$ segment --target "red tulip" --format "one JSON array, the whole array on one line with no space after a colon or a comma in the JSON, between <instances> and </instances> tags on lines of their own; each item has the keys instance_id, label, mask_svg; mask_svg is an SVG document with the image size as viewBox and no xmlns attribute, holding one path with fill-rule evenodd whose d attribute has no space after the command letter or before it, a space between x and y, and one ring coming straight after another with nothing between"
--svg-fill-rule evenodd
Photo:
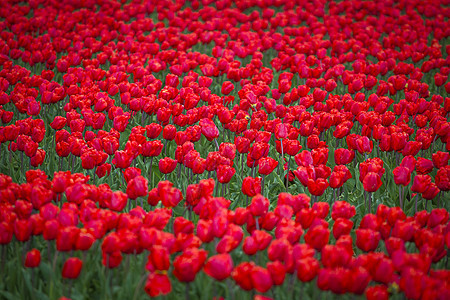
<instances>
[{"instance_id":1,"label":"red tulip","mask_svg":"<svg viewBox=\"0 0 450 300\"><path fill-rule=\"evenodd\" d=\"M328 243L329 239L330 233L329 229L322 226L316 226L314 227L309 229L305 235L305 242L309 245L311 246L318 251L319 251Z\"/></svg>"},{"instance_id":2,"label":"red tulip","mask_svg":"<svg viewBox=\"0 0 450 300\"><path fill-rule=\"evenodd\" d=\"M226 183L230 182L231 178L232 178L236 171L233 167L228 166L224 165L219 165L217 168L217 177L219 182L223 184Z\"/></svg>"},{"instance_id":3,"label":"red tulip","mask_svg":"<svg viewBox=\"0 0 450 300\"><path fill-rule=\"evenodd\" d=\"M424 193L427 189L428 187L431 183L431 177L428 175L416 175L413 180L413 184L411 188L411 191L420 193Z\"/></svg>"},{"instance_id":4,"label":"red tulip","mask_svg":"<svg viewBox=\"0 0 450 300\"><path fill-rule=\"evenodd\" d=\"M204 268L204 272L211 277L219 281L221 281L229 277L233 269L233 262L231 256L226 253L224 254L218 254L213 256L209 258L205 264Z\"/></svg>"},{"instance_id":5,"label":"red tulip","mask_svg":"<svg viewBox=\"0 0 450 300\"><path fill-rule=\"evenodd\" d=\"M148 261L146 267L147 271L154 272L155 270L162 271L166 271L169 269L170 265L170 255L168 250L166 247L159 245L153 245L150 250L150 254L148 256Z\"/></svg>"},{"instance_id":6,"label":"red tulip","mask_svg":"<svg viewBox=\"0 0 450 300\"><path fill-rule=\"evenodd\" d=\"M164 146L163 146L162 142L158 140L153 140L155 141L149 141L145 142L142 146L142 155L145 157L155 157L159 155L160 155L161 152Z\"/></svg>"},{"instance_id":7,"label":"red tulip","mask_svg":"<svg viewBox=\"0 0 450 300\"><path fill-rule=\"evenodd\" d=\"M258 266L254 266L251 271L250 276L252 284L252 285L256 290L262 293L266 292L271 288L273 284L270 272L266 269L262 267Z\"/></svg>"},{"instance_id":8,"label":"red tulip","mask_svg":"<svg viewBox=\"0 0 450 300\"><path fill-rule=\"evenodd\" d=\"M256 195L261 193L261 178L259 177L254 178L249 176L245 178L244 179L242 185L242 190L243 194L250 197L254 197Z\"/></svg>"},{"instance_id":9,"label":"red tulip","mask_svg":"<svg viewBox=\"0 0 450 300\"><path fill-rule=\"evenodd\" d=\"M337 150L336 148L334 155L335 163L338 165L343 165L348 164L353 161L353 160L355 157L355 152L345 148L338 148Z\"/></svg>"},{"instance_id":10,"label":"red tulip","mask_svg":"<svg viewBox=\"0 0 450 300\"><path fill-rule=\"evenodd\" d=\"M278 161L270 157L266 157L259 159L258 163L259 167L258 172L263 175L268 175L273 172L273 171L278 165Z\"/></svg>"},{"instance_id":11,"label":"red tulip","mask_svg":"<svg viewBox=\"0 0 450 300\"><path fill-rule=\"evenodd\" d=\"M232 82L230 81L226 81L222 83L221 93L224 95L229 95L234 88L234 86Z\"/></svg>"},{"instance_id":12,"label":"red tulip","mask_svg":"<svg viewBox=\"0 0 450 300\"><path fill-rule=\"evenodd\" d=\"M255 265L253 262L242 262L242 263L235 267L231 275L234 281L244 290L250 291L253 287L253 283L251 277L251 272Z\"/></svg>"},{"instance_id":13,"label":"red tulip","mask_svg":"<svg viewBox=\"0 0 450 300\"><path fill-rule=\"evenodd\" d=\"M177 163L177 161L169 157L165 157L165 158L160 159L159 164L158 164L160 172L164 174L168 174L172 172L173 172L176 167Z\"/></svg>"},{"instance_id":14,"label":"red tulip","mask_svg":"<svg viewBox=\"0 0 450 300\"><path fill-rule=\"evenodd\" d=\"M27 252L25 260L25 267L29 268L33 268L38 267L41 261L41 255L40 251L36 249L33 249L28 252Z\"/></svg>"},{"instance_id":15,"label":"red tulip","mask_svg":"<svg viewBox=\"0 0 450 300\"><path fill-rule=\"evenodd\" d=\"M336 219L334 224L333 227L333 236L337 239L342 236L347 235L349 235L354 225L352 221L347 219L341 218L337 218L339 219Z\"/></svg>"},{"instance_id":16,"label":"red tulip","mask_svg":"<svg viewBox=\"0 0 450 300\"><path fill-rule=\"evenodd\" d=\"M435 177L435 182L437 187L442 191L449 191L450 189L450 166L446 166L439 169Z\"/></svg>"},{"instance_id":17,"label":"red tulip","mask_svg":"<svg viewBox=\"0 0 450 300\"><path fill-rule=\"evenodd\" d=\"M366 289L365 295L368 300L388 300L389 298L389 296L388 287L384 285L378 285L374 286L371 286Z\"/></svg>"},{"instance_id":18,"label":"red tulip","mask_svg":"<svg viewBox=\"0 0 450 300\"><path fill-rule=\"evenodd\" d=\"M307 186L310 193L315 196L320 196L324 193L326 188L328 187L328 183L325 179L321 178L319 178L315 180L311 179L308 179Z\"/></svg>"},{"instance_id":19,"label":"red tulip","mask_svg":"<svg viewBox=\"0 0 450 300\"><path fill-rule=\"evenodd\" d=\"M438 151L437 152L432 154L432 158L433 164L437 169L444 167L448 165L448 162L450 158L450 154L448 152L444 152Z\"/></svg>"},{"instance_id":20,"label":"red tulip","mask_svg":"<svg viewBox=\"0 0 450 300\"><path fill-rule=\"evenodd\" d=\"M261 216L265 213L267 213L270 204L268 199L263 196L259 194L252 198L252 200L249 209L253 216Z\"/></svg>"},{"instance_id":21,"label":"red tulip","mask_svg":"<svg viewBox=\"0 0 450 300\"><path fill-rule=\"evenodd\" d=\"M366 252L374 251L377 247L380 239L381 238L380 233L370 229L357 229L356 232L357 239L356 242L357 247Z\"/></svg>"},{"instance_id":22,"label":"red tulip","mask_svg":"<svg viewBox=\"0 0 450 300\"><path fill-rule=\"evenodd\" d=\"M76 257L71 257L66 260L63 266L62 273L62 277L64 278L71 279L77 279L81 271L83 263L82 260Z\"/></svg>"},{"instance_id":23,"label":"red tulip","mask_svg":"<svg viewBox=\"0 0 450 300\"><path fill-rule=\"evenodd\" d=\"M147 294L151 297L156 297L160 295L165 295L169 294L172 290L171 282L166 274L152 273L148 275L146 283L144 289Z\"/></svg>"},{"instance_id":24,"label":"red tulip","mask_svg":"<svg viewBox=\"0 0 450 300\"><path fill-rule=\"evenodd\" d=\"M128 183L126 191L127 194L130 199L135 200L136 198L146 196L148 192L148 180L142 176L137 176L130 180Z\"/></svg>"},{"instance_id":25,"label":"red tulip","mask_svg":"<svg viewBox=\"0 0 450 300\"><path fill-rule=\"evenodd\" d=\"M320 268L319 262L314 258L312 257L306 257L297 261L297 277L300 281L305 282L309 282L313 280L317 275Z\"/></svg>"},{"instance_id":26,"label":"red tulip","mask_svg":"<svg viewBox=\"0 0 450 300\"><path fill-rule=\"evenodd\" d=\"M394 181L397 185L401 185L406 186L410 183L411 178L410 175L411 175L410 170L405 167L399 166L400 167L396 167L393 171L394 177Z\"/></svg>"},{"instance_id":27,"label":"red tulip","mask_svg":"<svg viewBox=\"0 0 450 300\"><path fill-rule=\"evenodd\" d=\"M374 192L378 190L381 186L382 184L381 179L379 174L374 172L370 172L364 177L363 184L364 190L368 192Z\"/></svg>"},{"instance_id":28,"label":"red tulip","mask_svg":"<svg viewBox=\"0 0 450 300\"><path fill-rule=\"evenodd\" d=\"M207 118L205 118L200 120L199 125L201 126L201 130L202 134L206 137L208 141L212 141L213 140L219 136L219 131L213 121Z\"/></svg>"}]
</instances>

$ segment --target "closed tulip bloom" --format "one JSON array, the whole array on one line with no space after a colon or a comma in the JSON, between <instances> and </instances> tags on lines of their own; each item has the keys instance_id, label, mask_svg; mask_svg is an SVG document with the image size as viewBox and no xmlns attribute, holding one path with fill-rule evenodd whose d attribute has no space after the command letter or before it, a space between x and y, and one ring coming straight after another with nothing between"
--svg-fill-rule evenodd
<instances>
[{"instance_id":1,"label":"closed tulip bloom","mask_svg":"<svg viewBox=\"0 0 450 300\"><path fill-rule=\"evenodd\" d=\"M234 142L234 143L236 146L236 150L240 153L246 153L249 151L250 147L250 141L248 138L244 137L236 136Z\"/></svg>"},{"instance_id":2,"label":"closed tulip bloom","mask_svg":"<svg viewBox=\"0 0 450 300\"><path fill-rule=\"evenodd\" d=\"M202 134L206 137L208 141L212 141L213 140L219 136L219 131L213 121L207 118L205 118L200 120L199 125L201 126L201 130Z\"/></svg>"},{"instance_id":3,"label":"closed tulip bloom","mask_svg":"<svg viewBox=\"0 0 450 300\"><path fill-rule=\"evenodd\" d=\"M258 291L262 293L266 292L272 287L273 283L270 272L266 269L262 267L258 266L255 266L251 271L250 275L253 287Z\"/></svg>"},{"instance_id":4,"label":"closed tulip bloom","mask_svg":"<svg viewBox=\"0 0 450 300\"><path fill-rule=\"evenodd\" d=\"M36 249L33 249L28 252L27 252L25 260L25 267L29 268L33 268L38 267L41 261L41 255L40 251Z\"/></svg>"},{"instance_id":5,"label":"closed tulip bloom","mask_svg":"<svg viewBox=\"0 0 450 300\"><path fill-rule=\"evenodd\" d=\"M348 164L353 161L353 160L355 157L355 152L345 148L338 148L337 150L336 148L334 155L335 163L338 165L344 165Z\"/></svg>"},{"instance_id":6,"label":"closed tulip bloom","mask_svg":"<svg viewBox=\"0 0 450 300\"><path fill-rule=\"evenodd\" d=\"M116 191L112 193L111 197L107 203L109 209L120 212L121 211L125 208L126 204L127 204L128 198L127 194L126 194L121 191Z\"/></svg>"},{"instance_id":7,"label":"closed tulip bloom","mask_svg":"<svg viewBox=\"0 0 450 300\"><path fill-rule=\"evenodd\" d=\"M445 166L447 167L443 167L438 170L435 178L435 182L438 188L442 191L446 191L450 190L450 166Z\"/></svg>"},{"instance_id":8,"label":"closed tulip bloom","mask_svg":"<svg viewBox=\"0 0 450 300\"><path fill-rule=\"evenodd\" d=\"M389 299L389 295L388 288L386 285L377 285L375 286L371 286L366 289L365 294L366 298L369 300L387 300Z\"/></svg>"},{"instance_id":9,"label":"closed tulip bloom","mask_svg":"<svg viewBox=\"0 0 450 300\"><path fill-rule=\"evenodd\" d=\"M159 140L155 140L153 141L149 141L145 142L142 146L142 155L145 157L155 157L159 155L164 147L162 142Z\"/></svg>"},{"instance_id":10,"label":"closed tulip bloom","mask_svg":"<svg viewBox=\"0 0 450 300\"><path fill-rule=\"evenodd\" d=\"M234 84L230 81L227 81L223 82L221 89L221 93L224 95L229 95L232 91L234 88Z\"/></svg>"},{"instance_id":11,"label":"closed tulip bloom","mask_svg":"<svg viewBox=\"0 0 450 300\"><path fill-rule=\"evenodd\" d=\"M226 165L219 165L217 168L217 177L219 182L224 184L230 182L231 178L232 178L236 171L234 168Z\"/></svg>"},{"instance_id":12,"label":"closed tulip bloom","mask_svg":"<svg viewBox=\"0 0 450 300\"><path fill-rule=\"evenodd\" d=\"M357 229L356 232L357 239L356 240L356 244L358 248L366 252L374 251L378 246L379 241L381 238L381 236L379 232L369 229Z\"/></svg>"},{"instance_id":13,"label":"closed tulip bloom","mask_svg":"<svg viewBox=\"0 0 450 300\"><path fill-rule=\"evenodd\" d=\"M249 176L245 178L244 179L242 185L242 192L246 195L250 197L254 197L256 195L261 193L261 178L259 177L254 178Z\"/></svg>"},{"instance_id":14,"label":"closed tulip bloom","mask_svg":"<svg viewBox=\"0 0 450 300\"><path fill-rule=\"evenodd\" d=\"M317 275L320 268L320 266L319 261L312 257L306 257L297 261L297 277L300 281L305 282L309 282L313 280Z\"/></svg>"},{"instance_id":15,"label":"closed tulip bloom","mask_svg":"<svg viewBox=\"0 0 450 300\"><path fill-rule=\"evenodd\" d=\"M71 279L77 279L81 271L83 263L82 260L76 257L71 257L66 260L63 266L62 273L62 277L64 278Z\"/></svg>"},{"instance_id":16,"label":"closed tulip bloom","mask_svg":"<svg viewBox=\"0 0 450 300\"><path fill-rule=\"evenodd\" d=\"M233 262L231 256L227 253L215 255L209 258L205 264L204 268L204 272L211 277L219 281L221 281L229 277L233 269Z\"/></svg>"},{"instance_id":17,"label":"closed tulip bloom","mask_svg":"<svg viewBox=\"0 0 450 300\"><path fill-rule=\"evenodd\" d=\"M266 213L267 213L270 203L268 199L263 196L259 194L254 197L253 198L249 207L250 213L254 216L261 216Z\"/></svg>"},{"instance_id":18,"label":"closed tulip bloom","mask_svg":"<svg viewBox=\"0 0 450 300\"><path fill-rule=\"evenodd\" d=\"M147 264L146 269L152 272L156 270L162 271L166 271L169 269L170 265L170 255L168 250L166 247L159 245L153 245L150 250L150 254L148 256L148 260Z\"/></svg>"},{"instance_id":19,"label":"closed tulip bloom","mask_svg":"<svg viewBox=\"0 0 450 300\"><path fill-rule=\"evenodd\" d=\"M172 172L173 172L176 167L177 163L177 161L169 157L165 157L165 158L160 159L159 164L158 164L160 172L164 174L168 174Z\"/></svg>"},{"instance_id":20,"label":"closed tulip bloom","mask_svg":"<svg viewBox=\"0 0 450 300\"><path fill-rule=\"evenodd\" d=\"M153 273L149 273L144 289L147 294L151 297L156 297L161 295L165 295L169 294L172 290L172 288L170 280L167 274Z\"/></svg>"},{"instance_id":21,"label":"closed tulip bloom","mask_svg":"<svg viewBox=\"0 0 450 300\"><path fill-rule=\"evenodd\" d=\"M433 170L434 166L433 162L431 160L420 157L417 158L416 169L418 174L423 175L430 173Z\"/></svg>"},{"instance_id":22,"label":"closed tulip bloom","mask_svg":"<svg viewBox=\"0 0 450 300\"><path fill-rule=\"evenodd\" d=\"M396 167L393 171L394 176L394 180L395 184L400 185L406 186L410 183L411 179L411 172L406 167L398 166L400 167Z\"/></svg>"},{"instance_id":23,"label":"closed tulip bloom","mask_svg":"<svg viewBox=\"0 0 450 300\"><path fill-rule=\"evenodd\" d=\"M413 180L413 183L411 187L411 191L420 193L424 193L427 189L428 187L431 183L431 177L428 175L416 175Z\"/></svg>"},{"instance_id":24,"label":"closed tulip bloom","mask_svg":"<svg viewBox=\"0 0 450 300\"><path fill-rule=\"evenodd\" d=\"M369 138L365 136L363 136L356 140L356 147L359 153L371 153L373 148L373 142L369 140Z\"/></svg>"},{"instance_id":25,"label":"closed tulip bloom","mask_svg":"<svg viewBox=\"0 0 450 300\"><path fill-rule=\"evenodd\" d=\"M258 163L259 167L258 172L262 175L268 175L273 172L273 171L278 165L278 161L270 157L266 157L259 159Z\"/></svg>"},{"instance_id":26,"label":"closed tulip bloom","mask_svg":"<svg viewBox=\"0 0 450 300\"><path fill-rule=\"evenodd\" d=\"M151 139L154 139L158 137L162 131L163 129L161 125L156 123L152 123L146 126L145 127L147 136Z\"/></svg>"},{"instance_id":27,"label":"closed tulip bloom","mask_svg":"<svg viewBox=\"0 0 450 300\"><path fill-rule=\"evenodd\" d=\"M148 192L148 180L142 176L137 176L130 180L127 186L126 192L129 198L135 200L136 198L146 196Z\"/></svg>"},{"instance_id":28,"label":"closed tulip bloom","mask_svg":"<svg viewBox=\"0 0 450 300\"><path fill-rule=\"evenodd\" d=\"M256 161L257 161L264 157L267 157L269 150L269 145L268 143L260 142L255 142L249 150L250 150L251 158Z\"/></svg>"},{"instance_id":29,"label":"closed tulip bloom","mask_svg":"<svg viewBox=\"0 0 450 300\"><path fill-rule=\"evenodd\" d=\"M432 161L434 166L439 169L448 165L448 162L450 158L450 154L447 152L437 151L437 152L432 154Z\"/></svg>"},{"instance_id":30,"label":"closed tulip bloom","mask_svg":"<svg viewBox=\"0 0 450 300\"><path fill-rule=\"evenodd\" d=\"M173 266L174 268L173 273L178 280L182 282L189 282L194 281L195 277L202 267L207 257L207 253L204 249L190 248L185 250L182 254L177 256L173 262Z\"/></svg>"},{"instance_id":31,"label":"closed tulip bloom","mask_svg":"<svg viewBox=\"0 0 450 300\"><path fill-rule=\"evenodd\" d=\"M319 178L315 180L311 179L308 179L307 186L308 190L312 195L317 196L321 196L325 191L328 186L328 182L324 179L323 178Z\"/></svg>"},{"instance_id":32,"label":"closed tulip bloom","mask_svg":"<svg viewBox=\"0 0 450 300\"><path fill-rule=\"evenodd\" d=\"M381 186L382 184L381 179L379 174L374 172L370 172L364 177L363 182L363 186L365 191L370 192L374 192L378 190Z\"/></svg>"},{"instance_id":33,"label":"closed tulip bloom","mask_svg":"<svg viewBox=\"0 0 450 300\"><path fill-rule=\"evenodd\" d=\"M337 239L341 236L345 235L349 235L354 225L352 221L347 219L341 218L337 218L339 219L336 219L334 224L333 227L333 236Z\"/></svg>"},{"instance_id":34,"label":"closed tulip bloom","mask_svg":"<svg viewBox=\"0 0 450 300\"><path fill-rule=\"evenodd\" d=\"M328 243L329 239L330 233L329 229L323 226L313 226L315 227L309 229L305 235L305 242L312 247L318 251L319 251Z\"/></svg>"}]
</instances>

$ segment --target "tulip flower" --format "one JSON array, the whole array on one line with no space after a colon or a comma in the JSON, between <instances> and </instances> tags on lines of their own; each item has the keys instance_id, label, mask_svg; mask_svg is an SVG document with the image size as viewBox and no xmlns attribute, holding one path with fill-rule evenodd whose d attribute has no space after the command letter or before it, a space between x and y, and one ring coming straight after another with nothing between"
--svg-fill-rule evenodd
<instances>
[{"instance_id":1,"label":"tulip flower","mask_svg":"<svg viewBox=\"0 0 450 300\"><path fill-rule=\"evenodd\" d=\"M273 172L273 171L278 165L278 161L270 157L265 157L260 159L259 159L258 163L259 167L258 171L262 176L262 184L261 182L262 188L262 194L264 191L264 180L266 175L268 175Z\"/></svg>"},{"instance_id":2,"label":"tulip flower","mask_svg":"<svg viewBox=\"0 0 450 300\"><path fill-rule=\"evenodd\" d=\"M36 249L32 249L26 254L24 266L28 268L34 268L38 267L41 261L41 255L40 251Z\"/></svg>"},{"instance_id":3,"label":"tulip flower","mask_svg":"<svg viewBox=\"0 0 450 300\"><path fill-rule=\"evenodd\" d=\"M254 178L249 176L245 178L244 179L242 185L242 193L248 197L253 197L256 195L261 193L261 178L258 177Z\"/></svg>"},{"instance_id":4,"label":"tulip flower","mask_svg":"<svg viewBox=\"0 0 450 300\"><path fill-rule=\"evenodd\" d=\"M156 297L160 295L164 295L169 294L172 290L171 282L166 274L161 274L153 272L152 272L148 275L147 280L144 289L147 294L151 297Z\"/></svg>"},{"instance_id":5,"label":"tulip flower","mask_svg":"<svg viewBox=\"0 0 450 300\"><path fill-rule=\"evenodd\" d=\"M62 276L63 278L74 279L78 278L79 275L81 271L83 263L82 260L76 257L71 257L66 260L63 266L62 272Z\"/></svg>"},{"instance_id":6,"label":"tulip flower","mask_svg":"<svg viewBox=\"0 0 450 300\"><path fill-rule=\"evenodd\" d=\"M364 178L363 183L364 190L368 192L369 194L369 203L368 208L370 214L371 208L371 198L372 193L376 191L381 187L382 183L379 174L374 172L368 172Z\"/></svg>"},{"instance_id":7,"label":"tulip flower","mask_svg":"<svg viewBox=\"0 0 450 300\"><path fill-rule=\"evenodd\" d=\"M233 262L231 256L226 253L224 254L218 254L209 258L206 262L204 266L204 272L208 275L216 280L221 281L229 277L233 269Z\"/></svg>"},{"instance_id":8,"label":"tulip flower","mask_svg":"<svg viewBox=\"0 0 450 300\"><path fill-rule=\"evenodd\" d=\"M173 172L176 167L177 163L177 161L169 157L165 157L165 158L160 159L158 166L161 173L165 174L165 177L167 181L167 174Z\"/></svg>"}]
</instances>

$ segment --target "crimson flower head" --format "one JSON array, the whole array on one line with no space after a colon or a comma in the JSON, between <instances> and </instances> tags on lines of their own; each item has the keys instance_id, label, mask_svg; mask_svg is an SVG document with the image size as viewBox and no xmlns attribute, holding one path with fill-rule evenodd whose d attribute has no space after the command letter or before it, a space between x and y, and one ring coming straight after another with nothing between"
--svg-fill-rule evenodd
<instances>
[{"instance_id":1,"label":"crimson flower head","mask_svg":"<svg viewBox=\"0 0 450 300\"><path fill-rule=\"evenodd\" d=\"M270 157L265 157L258 160L259 167L258 172L262 175L268 175L273 172L273 171L278 165L278 161Z\"/></svg>"},{"instance_id":2,"label":"crimson flower head","mask_svg":"<svg viewBox=\"0 0 450 300\"><path fill-rule=\"evenodd\" d=\"M334 155L335 163L338 165L344 165L349 163L352 162L355 157L355 152L345 148L338 148L337 150L336 148Z\"/></svg>"},{"instance_id":3,"label":"crimson flower head","mask_svg":"<svg viewBox=\"0 0 450 300\"><path fill-rule=\"evenodd\" d=\"M272 287L273 283L271 274L268 269L264 268L260 266L254 266L252 270L250 275L253 287L259 292L264 293L266 292Z\"/></svg>"},{"instance_id":4,"label":"crimson flower head","mask_svg":"<svg viewBox=\"0 0 450 300\"><path fill-rule=\"evenodd\" d=\"M401 185L406 186L410 183L411 179L411 172L406 167L398 166L393 171L394 177L394 181L397 185Z\"/></svg>"},{"instance_id":5,"label":"crimson flower head","mask_svg":"<svg viewBox=\"0 0 450 300\"><path fill-rule=\"evenodd\" d=\"M431 177L428 175L416 175L413 180L413 183L411 187L411 191L420 193L424 193L427 189L428 187L431 183Z\"/></svg>"},{"instance_id":6,"label":"crimson flower head","mask_svg":"<svg viewBox=\"0 0 450 300\"><path fill-rule=\"evenodd\" d=\"M126 192L129 198L134 200L139 197L146 196L148 192L148 180L142 176L137 176L132 179L129 182L127 187Z\"/></svg>"},{"instance_id":7,"label":"crimson flower head","mask_svg":"<svg viewBox=\"0 0 450 300\"><path fill-rule=\"evenodd\" d=\"M199 124L201 127L201 131L208 141L212 141L213 140L219 136L219 131L217 127L213 121L207 118L204 118L200 120Z\"/></svg>"},{"instance_id":8,"label":"crimson flower head","mask_svg":"<svg viewBox=\"0 0 450 300\"><path fill-rule=\"evenodd\" d=\"M261 193L261 178L259 177L254 178L249 176L245 178L244 179L242 185L242 191L246 196L253 197L256 195Z\"/></svg>"},{"instance_id":9,"label":"crimson flower head","mask_svg":"<svg viewBox=\"0 0 450 300\"><path fill-rule=\"evenodd\" d=\"M234 88L234 86L232 82L230 81L226 81L222 83L221 93L224 95L229 95L232 91Z\"/></svg>"},{"instance_id":10,"label":"crimson flower head","mask_svg":"<svg viewBox=\"0 0 450 300\"><path fill-rule=\"evenodd\" d=\"M356 240L356 244L358 248L366 252L374 251L378 246L378 244L381 238L381 236L379 232L371 229L357 229L356 232L357 239Z\"/></svg>"},{"instance_id":11,"label":"crimson flower head","mask_svg":"<svg viewBox=\"0 0 450 300\"><path fill-rule=\"evenodd\" d=\"M364 190L366 190L368 192L374 192L378 190L381 186L382 184L381 179L379 174L374 172L368 172L364 178L363 180L363 184Z\"/></svg>"},{"instance_id":12,"label":"crimson flower head","mask_svg":"<svg viewBox=\"0 0 450 300\"><path fill-rule=\"evenodd\" d=\"M249 151L250 147L250 141L248 138L239 136L236 136L234 142L234 143L236 146L236 150L240 153L246 153Z\"/></svg>"},{"instance_id":13,"label":"crimson flower head","mask_svg":"<svg viewBox=\"0 0 450 300\"><path fill-rule=\"evenodd\" d=\"M308 179L307 186L308 190L312 195L316 196L320 196L325 192L326 188L328 188L329 185L327 181L323 178L317 178L316 180L310 179Z\"/></svg>"},{"instance_id":14,"label":"crimson flower head","mask_svg":"<svg viewBox=\"0 0 450 300\"><path fill-rule=\"evenodd\" d=\"M173 172L176 167L177 163L177 160L175 160L169 157L165 157L165 158L160 159L159 164L158 164L160 172L164 174L168 174L172 172Z\"/></svg>"},{"instance_id":15,"label":"crimson flower head","mask_svg":"<svg viewBox=\"0 0 450 300\"><path fill-rule=\"evenodd\" d=\"M149 273L144 289L147 294L151 297L156 297L160 295L164 295L169 294L172 290L172 288L170 280L167 274L162 274L155 272L151 272L153 273Z\"/></svg>"},{"instance_id":16,"label":"crimson flower head","mask_svg":"<svg viewBox=\"0 0 450 300\"><path fill-rule=\"evenodd\" d=\"M313 227L309 229L305 235L305 242L312 247L318 251L319 251L328 243L329 239L330 233L329 229L321 225L318 225Z\"/></svg>"},{"instance_id":17,"label":"crimson flower head","mask_svg":"<svg viewBox=\"0 0 450 300\"><path fill-rule=\"evenodd\" d=\"M275 137L278 139L285 139L288 135L288 128L286 124L282 123L275 125Z\"/></svg>"},{"instance_id":18,"label":"crimson flower head","mask_svg":"<svg viewBox=\"0 0 450 300\"><path fill-rule=\"evenodd\" d=\"M173 266L174 268L173 273L178 280L182 282L190 282L194 281L195 277L202 267L207 257L207 253L205 250L196 248L188 248L180 255L175 258L173 262Z\"/></svg>"},{"instance_id":19,"label":"crimson flower head","mask_svg":"<svg viewBox=\"0 0 450 300\"><path fill-rule=\"evenodd\" d=\"M38 267L41 261L41 256L40 251L36 249L32 249L26 254L25 263L25 267L29 268L33 268Z\"/></svg>"},{"instance_id":20,"label":"crimson flower head","mask_svg":"<svg viewBox=\"0 0 450 300\"><path fill-rule=\"evenodd\" d=\"M365 136L358 138L356 141L356 147L359 153L371 153L373 148L373 142L369 140L370 139L366 136Z\"/></svg>"},{"instance_id":21,"label":"crimson flower head","mask_svg":"<svg viewBox=\"0 0 450 300\"><path fill-rule=\"evenodd\" d=\"M261 216L266 213L267 213L270 203L268 199L263 196L259 194L254 197L253 198L249 207L250 213L254 216Z\"/></svg>"},{"instance_id":22,"label":"crimson flower head","mask_svg":"<svg viewBox=\"0 0 450 300\"><path fill-rule=\"evenodd\" d=\"M215 255L209 258L205 264L204 268L204 272L211 277L219 281L221 281L229 277L233 269L233 262L231 256L227 253Z\"/></svg>"},{"instance_id":23,"label":"crimson flower head","mask_svg":"<svg viewBox=\"0 0 450 300\"><path fill-rule=\"evenodd\" d=\"M63 266L62 273L62 277L64 278L71 279L77 279L81 271L83 263L82 260L76 257L72 257L67 259Z\"/></svg>"},{"instance_id":24,"label":"crimson flower head","mask_svg":"<svg viewBox=\"0 0 450 300\"><path fill-rule=\"evenodd\" d=\"M125 169L129 167L130 166L132 161L133 161L133 157L129 152L125 151L116 151L113 159L112 162L117 168Z\"/></svg>"},{"instance_id":25,"label":"crimson flower head","mask_svg":"<svg viewBox=\"0 0 450 300\"><path fill-rule=\"evenodd\" d=\"M163 143L159 140L155 140L153 141L149 141L145 142L142 146L142 155L145 157L154 157L158 156L161 152L163 148Z\"/></svg>"},{"instance_id":26,"label":"crimson flower head","mask_svg":"<svg viewBox=\"0 0 450 300\"><path fill-rule=\"evenodd\" d=\"M222 183L226 183L230 182L231 178L232 178L236 171L234 168L226 165L219 165L217 168L217 177L219 182Z\"/></svg>"},{"instance_id":27,"label":"crimson flower head","mask_svg":"<svg viewBox=\"0 0 450 300\"><path fill-rule=\"evenodd\" d=\"M300 281L305 282L309 282L313 280L317 275L319 271L320 267L319 261L312 257L305 257L298 260L296 266L297 264L297 277Z\"/></svg>"},{"instance_id":28,"label":"crimson flower head","mask_svg":"<svg viewBox=\"0 0 450 300\"><path fill-rule=\"evenodd\" d=\"M333 220L337 220L339 218L351 219L356 213L355 206L354 206L349 203L345 201L336 201L333 205L331 215Z\"/></svg>"}]
</instances>

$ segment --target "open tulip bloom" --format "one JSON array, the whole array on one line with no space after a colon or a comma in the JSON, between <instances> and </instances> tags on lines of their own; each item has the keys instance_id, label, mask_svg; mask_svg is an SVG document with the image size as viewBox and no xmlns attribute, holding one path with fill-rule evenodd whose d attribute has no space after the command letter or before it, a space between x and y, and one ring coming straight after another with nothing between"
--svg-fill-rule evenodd
<instances>
[{"instance_id":1,"label":"open tulip bloom","mask_svg":"<svg viewBox=\"0 0 450 300\"><path fill-rule=\"evenodd\" d=\"M324 1L213 1L209 0L183 1L21 1L3 0L0 9L0 270L0 297L15 299L140 299L163 296L172 299L280 299L358 297L373 299L450 299L448 260L450 241L449 209L450 171L450 57L449 1L382 1L364 0Z\"/></svg>"}]
</instances>

